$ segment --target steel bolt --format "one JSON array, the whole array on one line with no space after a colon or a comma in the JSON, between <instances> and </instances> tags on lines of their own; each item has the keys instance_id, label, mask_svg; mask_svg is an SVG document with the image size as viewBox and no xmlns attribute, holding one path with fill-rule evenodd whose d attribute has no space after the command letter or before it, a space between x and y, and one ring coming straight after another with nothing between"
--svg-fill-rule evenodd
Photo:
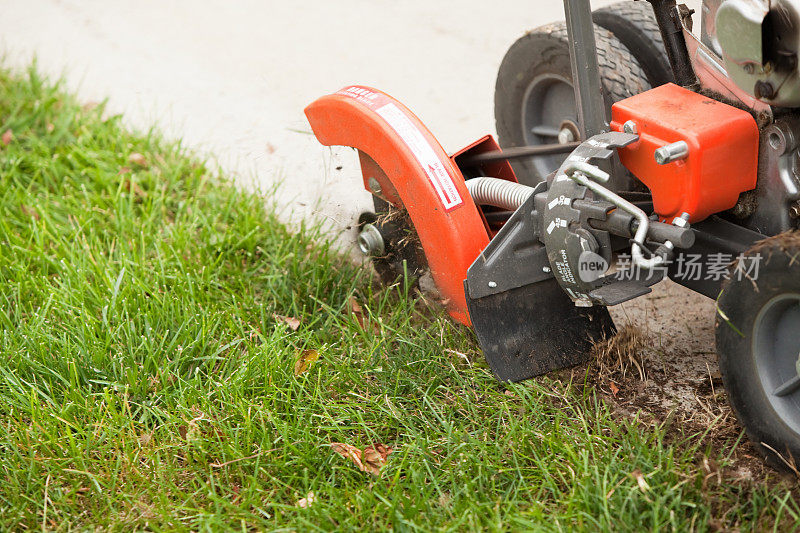
<instances>
[{"instance_id":1,"label":"steel bolt","mask_svg":"<svg viewBox=\"0 0 800 533\"><path fill-rule=\"evenodd\" d=\"M559 131L558 136L558 140L559 144L566 144L575 141L575 134L570 128L564 127Z\"/></svg>"},{"instance_id":2,"label":"steel bolt","mask_svg":"<svg viewBox=\"0 0 800 533\"><path fill-rule=\"evenodd\" d=\"M689 225L690 214L684 211L679 217L675 217L672 222L673 225L683 228L688 227Z\"/></svg>"},{"instance_id":3,"label":"steel bolt","mask_svg":"<svg viewBox=\"0 0 800 533\"><path fill-rule=\"evenodd\" d=\"M627 120L623 125L623 132L631 134L636 134L638 133L638 129L637 125L634 121L630 120Z\"/></svg>"},{"instance_id":4,"label":"steel bolt","mask_svg":"<svg viewBox=\"0 0 800 533\"><path fill-rule=\"evenodd\" d=\"M385 248L383 237L377 227L372 224L365 224L358 236L357 242L360 250L367 255L379 256L384 254Z\"/></svg>"},{"instance_id":5,"label":"steel bolt","mask_svg":"<svg viewBox=\"0 0 800 533\"><path fill-rule=\"evenodd\" d=\"M775 89L773 85L768 81L764 81L758 80L755 85L753 94L759 99L773 99L775 96Z\"/></svg>"},{"instance_id":6,"label":"steel bolt","mask_svg":"<svg viewBox=\"0 0 800 533\"><path fill-rule=\"evenodd\" d=\"M660 165L664 165L676 161L684 159L689 155L689 149L688 144L684 141L678 141L673 143L663 146L655 150L654 154L656 163Z\"/></svg>"}]
</instances>

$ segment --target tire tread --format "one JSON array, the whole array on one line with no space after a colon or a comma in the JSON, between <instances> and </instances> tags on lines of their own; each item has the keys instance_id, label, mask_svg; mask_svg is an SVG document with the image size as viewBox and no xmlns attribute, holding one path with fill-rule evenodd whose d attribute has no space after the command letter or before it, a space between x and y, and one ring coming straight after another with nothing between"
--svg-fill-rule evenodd
<instances>
[{"instance_id":1,"label":"tire tread","mask_svg":"<svg viewBox=\"0 0 800 533\"><path fill-rule=\"evenodd\" d=\"M674 78L662 37L651 6L648 2L623 1L596 10L593 14L593 21L598 25L610 31L619 41L623 43L637 60L645 72L650 83L653 87L670 82L674 82Z\"/></svg>"},{"instance_id":2,"label":"tire tread","mask_svg":"<svg viewBox=\"0 0 800 533\"><path fill-rule=\"evenodd\" d=\"M524 34L509 48L499 68L495 90L495 118L499 144L505 148L525 145L519 118L525 90L537 66L550 65L556 62L569 62L567 29L564 21L545 25ZM595 35L598 63L607 116L610 120L610 108L613 103L635 95L651 88L645 72L627 48L609 31L595 24ZM515 170L524 178L530 175L530 184L542 178L530 165L523 161L513 162ZM570 80L572 72L564 72Z\"/></svg>"}]
</instances>

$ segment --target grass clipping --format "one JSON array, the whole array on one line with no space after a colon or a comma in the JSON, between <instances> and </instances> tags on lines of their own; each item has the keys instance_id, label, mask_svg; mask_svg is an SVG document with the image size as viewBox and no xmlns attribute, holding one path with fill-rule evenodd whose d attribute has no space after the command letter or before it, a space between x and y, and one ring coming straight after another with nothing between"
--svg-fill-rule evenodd
<instances>
[{"instance_id":1,"label":"grass clipping","mask_svg":"<svg viewBox=\"0 0 800 533\"><path fill-rule=\"evenodd\" d=\"M641 381L647 381L647 373L644 356L645 349L648 345L648 335L642 328L634 324L625 324L615 336L603 340L595 344L592 349L592 355L597 364L598 374L601 379L618 379L625 378L634 371Z\"/></svg>"}]
</instances>

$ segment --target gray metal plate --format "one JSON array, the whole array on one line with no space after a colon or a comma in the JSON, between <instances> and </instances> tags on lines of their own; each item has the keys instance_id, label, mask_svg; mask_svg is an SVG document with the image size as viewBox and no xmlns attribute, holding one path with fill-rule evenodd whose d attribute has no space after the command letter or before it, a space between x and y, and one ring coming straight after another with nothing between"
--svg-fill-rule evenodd
<instances>
[{"instance_id":1,"label":"gray metal plate","mask_svg":"<svg viewBox=\"0 0 800 533\"><path fill-rule=\"evenodd\" d=\"M609 160L617 147L623 147L637 140L638 135L619 132L607 132L593 137L584 142L569 156L558 170L548 191L546 208L544 212L540 238L546 247L550 264L556 279L573 301L581 301L588 305L592 303L591 292L603 284L602 279L587 281L581 279L579 275L579 258L584 249L581 242L581 237L575 232L581 227L581 212L572 207L572 201L586 198L587 188L575 182L565 174L564 170L570 163L579 162L590 163ZM591 228L583 228L589 232Z\"/></svg>"}]
</instances>

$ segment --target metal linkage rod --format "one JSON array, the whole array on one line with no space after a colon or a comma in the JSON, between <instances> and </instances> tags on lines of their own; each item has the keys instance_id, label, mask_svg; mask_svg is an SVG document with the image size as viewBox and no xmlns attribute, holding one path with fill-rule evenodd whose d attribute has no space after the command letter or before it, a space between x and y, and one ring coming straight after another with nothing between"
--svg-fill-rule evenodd
<instances>
[{"instance_id":1,"label":"metal linkage rod","mask_svg":"<svg viewBox=\"0 0 800 533\"><path fill-rule=\"evenodd\" d=\"M459 163L465 166L472 166L490 162L505 160L569 153L579 146L581 142L570 142L572 143L516 147L509 148L499 151L486 152L481 154L477 154L463 159Z\"/></svg>"}]
</instances>

